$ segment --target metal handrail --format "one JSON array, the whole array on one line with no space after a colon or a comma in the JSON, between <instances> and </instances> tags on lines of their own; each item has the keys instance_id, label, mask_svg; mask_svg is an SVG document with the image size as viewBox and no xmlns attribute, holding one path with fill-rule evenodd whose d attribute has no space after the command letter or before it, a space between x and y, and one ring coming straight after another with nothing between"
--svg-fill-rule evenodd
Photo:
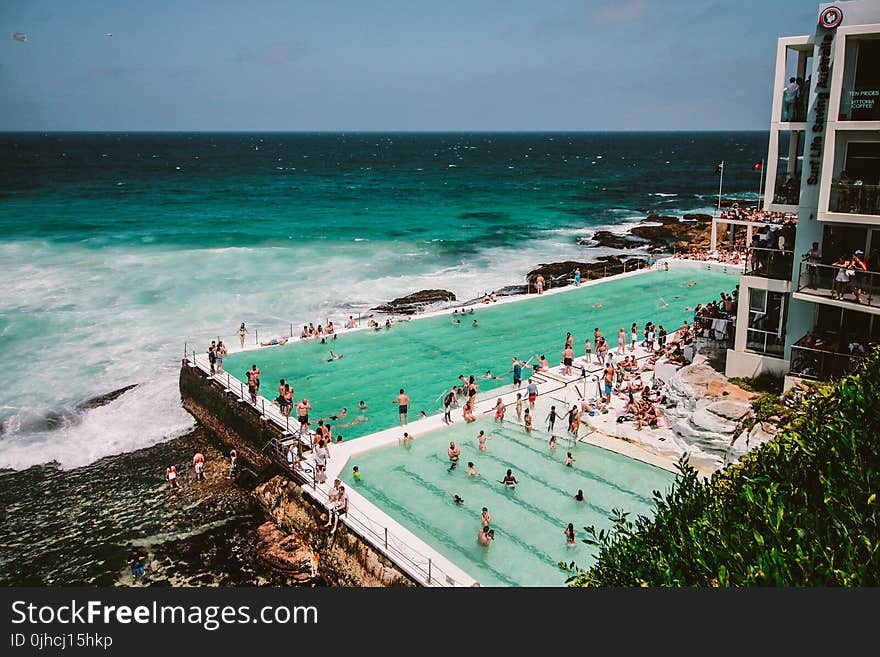
<instances>
[{"instance_id":1,"label":"metal handrail","mask_svg":"<svg viewBox=\"0 0 880 657\"><path fill-rule=\"evenodd\" d=\"M820 380L835 378L844 375L860 362L864 360L865 356L803 346L795 344L791 348L790 366L789 374L799 377Z\"/></svg>"},{"instance_id":2,"label":"metal handrail","mask_svg":"<svg viewBox=\"0 0 880 657\"><path fill-rule=\"evenodd\" d=\"M831 195L829 203L829 211L838 213L880 215L880 185L858 185L851 183L832 182L831 189Z\"/></svg>"},{"instance_id":3,"label":"metal handrail","mask_svg":"<svg viewBox=\"0 0 880 657\"><path fill-rule=\"evenodd\" d=\"M383 553L405 572L417 580L433 586L456 586L456 580L434 562L411 547L402 539L397 537L385 527L371 520L361 512L350 501L348 512L339 519L375 548ZM268 413L264 403L254 405L246 395L242 382L227 373L227 392L232 392L242 401L263 412L263 416L272 421L284 430L286 424L283 417L271 404ZM318 487L314 477L314 470L308 467L301 461L299 471L312 475L310 480L308 476L303 476L303 482L312 484L308 494L330 511L332 506L326 493ZM202 362L193 351L186 360L215 380L217 376L211 377L209 363ZM263 446L263 451L278 440L274 437ZM381 533L373 529L378 524ZM284 471L290 472L289 465ZM238 391L233 383L238 383ZM300 434L299 441L304 442ZM359 526L361 530L356 529L355 525Z\"/></svg>"},{"instance_id":4,"label":"metal handrail","mask_svg":"<svg viewBox=\"0 0 880 657\"><path fill-rule=\"evenodd\" d=\"M855 303L855 293L853 287L853 278L858 281L860 292L859 296L861 305L876 306L874 299L874 294L880 287L880 272L868 271L856 269L855 274L848 283L840 282L836 280L838 273L846 268L838 265L829 265L808 261L800 262L798 282L796 291L820 296L824 296L825 291L830 291L832 296L844 297L851 294ZM849 301L851 299L839 299Z\"/></svg>"},{"instance_id":5,"label":"metal handrail","mask_svg":"<svg viewBox=\"0 0 880 657\"><path fill-rule=\"evenodd\" d=\"M746 261L743 273L745 275L756 276L775 279L787 279L791 277L794 255L794 251L760 247L748 247Z\"/></svg>"}]
</instances>

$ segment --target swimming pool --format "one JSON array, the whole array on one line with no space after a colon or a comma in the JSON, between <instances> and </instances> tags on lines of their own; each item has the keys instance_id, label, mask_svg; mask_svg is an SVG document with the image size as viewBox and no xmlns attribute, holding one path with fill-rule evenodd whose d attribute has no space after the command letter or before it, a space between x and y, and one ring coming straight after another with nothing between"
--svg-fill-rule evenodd
<instances>
[{"instance_id":1,"label":"swimming pool","mask_svg":"<svg viewBox=\"0 0 880 657\"><path fill-rule=\"evenodd\" d=\"M455 425L418 436L408 447L402 445L374 450L351 457L341 473L346 484L485 586L563 586L568 575L557 567L559 560L588 567L597 549L580 542L585 537L584 526L610 527L609 517L614 507L631 513L630 518L650 514L653 490L668 490L674 478L672 473L595 446L561 440L554 452L548 447L549 434L535 429L530 436L515 422L495 423L484 418L475 423ZM491 514L496 539L486 548L476 541L484 505ZM462 449L459 464L452 471L446 450L452 440ZM498 482L510 467L520 483L510 489ZM491 435L485 451L479 451L476 437L480 429ZM576 530L575 546L568 546L563 532L570 522ZM468 477L468 462L473 461L479 477ZM563 465L568 451L576 458L572 468ZM352 466L357 465L362 476L356 481L351 478ZM584 491L585 502L574 500L578 488ZM452 501L455 493L465 500L462 506Z\"/></svg>"},{"instance_id":2,"label":"swimming pool","mask_svg":"<svg viewBox=\"0 0 880 657\"><path fill-rule=\"evenodd\" d=\"M650 319L671 331L693 316L686 308L718 298L721 291L730 292L738 282L738 273L673 266L669 271L658 270L608 280L557 294L533 296L527 301L481 306L454 326L449 314L393 324L392 329L341 332L338 340L330 340L325 344L312 340L230 354L224 361L224 369L243 381L252 363L261 368L261 394L271 401L276 395L279 378L293 385L296 401L307 396L314 407L309 419L328 417L348 408L346 420L330 421L335 436L343 435L346 440L398 425L397 405L392 401L403 387L412 401L408 420L418 420L420 409L431 415L441 410L442 397L457 381L458 374L477 376L481 392L511 384L510 364L513 355L525 360L531 356L545 354L552 365L559 362L566 331L573 332L576 356L582 355L584 339L597 327L606 335L610 348L615 348L617 330L636 322L641 328ZM328 361L330 350L344 355L340 360ZM500 379L479 378L489 370ZM364 413L357 411L360 399L368 406ZM337 326L343 326L344 318L331 318ZM479 326L470 326L474 318Z\"/></svg>"}]
</instances>

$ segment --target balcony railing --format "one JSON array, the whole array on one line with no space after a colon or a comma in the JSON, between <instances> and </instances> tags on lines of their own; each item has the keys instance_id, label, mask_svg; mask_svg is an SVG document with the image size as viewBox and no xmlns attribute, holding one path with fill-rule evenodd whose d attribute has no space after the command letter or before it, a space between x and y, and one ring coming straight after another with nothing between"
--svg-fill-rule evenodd
<instances>
[{"instance_id":1,"label":"balcony railing","mask_svg":"<svg viewBox=\"0 0 880 657\"><path fill-rule=\"evenodd\" d=\"M832 184L829 208L830 212L875 215L880 215L880 185L857 185L850 183L833 182Z\"/></svg>"},{"instance_id":2,"label":"balcony railing","mask_svg":"<svg viewBox=\"0 0 880 657\"><path fill-rule=\"evenodd\" d=\"M749 247L744 274L754 276L779 280L790 280L792 272L794 255L793 251L765 248Z\"/></svg>"},{"instance_id":3,"label":"balcony railing","mask_svg":"<svg viewBox=\"0 0 880 657\"><path fill-rule=\"evenodd\" d=\"M804 378L818 380L829 380L839 378L850 372L863 360L865 356L841 353L822 349L793 345L791 349L789 374Z\"/></svg>"},{"instance_id":4,"label":"balcony railing","mask_svg":"<svg viewBox=\"0 0 880 657\"><path fill-rule=\"evenodd\" d=\"M800 182L798 178L783 175L777 177L774 189L774 194L773 203L783 205L799 205Z\"/></svg>"},{"instance_id":5,"label":"balcony railing","mask_svg":"<svg viewBox=\"0 0 880 657\"><path fill-rule=\"evenodd\" d=\"M805 262L801 262L800 267L796 292L810 295L855 303L874 308L880 308L880 273L861 270L847 270L839 266ZM852 276L847 275L849 271L855 272Z\"/></svg>"}]
</instances>

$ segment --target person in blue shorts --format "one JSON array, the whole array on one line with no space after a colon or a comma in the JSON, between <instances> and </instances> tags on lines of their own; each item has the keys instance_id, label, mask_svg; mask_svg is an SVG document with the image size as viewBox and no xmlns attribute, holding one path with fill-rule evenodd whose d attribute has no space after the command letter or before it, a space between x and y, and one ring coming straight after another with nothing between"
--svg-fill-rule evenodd
<instances>
[{"instance_id":1,"label":"person in blue shorts","mask_svg":"<svg viewBox=\"0 0 880 657\"><path fill-rule=\"evenodd\" d=\"M131 573L133 578L144 575L145 569L143 563L145 559L137 548L130 547L130 552L128 560L128 563L131 569Z\"/></svg>"},{"instance_id":2,"label":"person in blue shorts","mask_svg":"<svg viewBox=\"0 0 880 657\"><path fill-rule=\"evenodd\" d=\"M574 274L574 282L575 286L580 286L581 280L581 273L579 268L576 268Z\"/></svg>"},{"instance_id":3,"label":"person in blue shorts","mask_svg":"<svg viewBox=\"0 0 880 657\"><path fill-rule=\"evenodd\" d=\"M522 370L524 363L515 357L512 358L513 383L516 389L521 388L522 378Z\"/></svg>"}]
</instances>

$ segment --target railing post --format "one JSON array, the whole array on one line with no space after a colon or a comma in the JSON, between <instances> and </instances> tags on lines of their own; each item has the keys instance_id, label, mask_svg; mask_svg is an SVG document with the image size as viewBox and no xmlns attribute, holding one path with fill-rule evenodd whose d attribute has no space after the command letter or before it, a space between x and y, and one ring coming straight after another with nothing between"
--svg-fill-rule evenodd
<instances>
[{"instance_id":1,"label":"railing post","mask_svg":"<svg viewBox=\"0 0 880 657\"><path fill-rule=\"evenodd\" d=\"M293 334L292 323L290 323L290 337L293 337Z\"/></svg>"},{"instance_id":2,"label":"railing post","mask_svg":"<svg viewBox=\"0 0 880 657\"><path fill-rule=\"evenodd\" d=\"M185 342L184 351L184 358L187 358L187 342Z\"/></svg>"},{"instance_id":3,"label":"railing post","mask_svg":"<svg viewBox=\"0 0 880 657\"><path fill-rule=\"evenodd\" d=\"M231 387L230 382L230 375L227 371L227 383L226 385L228 391Z\"/></svg>"},{"instance_id":4,"label":"railing post","mask_svg":"<svg viewBox=\"0 0 880 657\"><path fill-rule=\"evenodd\" d=\"M428 574L427 583L430 584L431 582L431 574L432 562L430 558L428 560Z\"/></svg>"},{"instance_id":5,"label":"railing post","mask_svg":"<svg viewBox=\"0 0 880 657\"><path fill-rule=\"evenodd\" d=\"M262 415L265 419L266 414L265 411L265 399L263 399L261 401L262 411Z\"/></svg>"},{"instance_id":6,"label":"railing post","mask_svg":"<svg viewBox=\"0 0 880 657\"><path fill-rule=\"evenodd\" d=\"M384 529L384 548L387 552L388 546L388 529L386 526Z\"/></svg>"},{"instance_id":7,"label":"railing post","mask_svg":"<svg viewBox=\"0 0 880 657\"><path fill-rule=\"evenodd\" d=\"M255 329L254 333L255 335L255 344L258 345L259 343L258 333L258 329Z\"/></svg>"},{"instance_id":8,"label":"railing post","mask_svg":"<svg viewBox=\"0 0 880 657\"><path fill-rule=\"evenodd\" d=\"M603 267L603 278L606 277L607 277L607 265Z\"/></svg>"}]
</instances>

